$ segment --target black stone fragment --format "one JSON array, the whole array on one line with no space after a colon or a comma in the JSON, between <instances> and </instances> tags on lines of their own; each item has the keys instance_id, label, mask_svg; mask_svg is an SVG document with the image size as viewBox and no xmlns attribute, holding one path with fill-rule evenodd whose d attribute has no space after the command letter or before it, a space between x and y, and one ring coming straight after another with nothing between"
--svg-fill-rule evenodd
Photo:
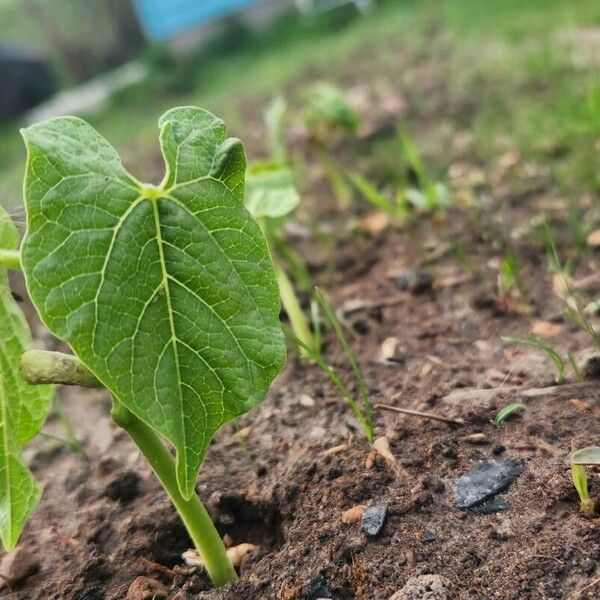
<instances>
[{"instance_id":1,"label":"black stone fragment","mask_svg":"<svg viewBox=\"0 0 600 600\"><path fill-rule=\"evenodd\" d=\"M421 536L421 542L426 544L433 543L437 541L437 536L434 532L430 531L424 531Z\"/></svg>"},{"instance_id":2,"label":"black stone fragment","mask_svg":"<svg viewBox=\"0 0 600 600\"><path fill-rule=\"evenodd\" d=\"M375 505L367 507L364 511L362 517L361 528L363 532L372 537L377 536L381 531L385 523L387 517L388 509L387 503L380 503Z\"/></svg>"},{"instance_id":3,"label":"black stone fragment","mask_svg":"<svg viewBox=\"0 0 600 600\"><path fill-rule=\"evenodd\" d=\"M106 595L105 590L99 587L93 587L79 593L75 595L73 600L104 600Z\"/></svg>"},{"instance_id":4,"label":"black stone fragment","mask_svg":"<svg viewBox=\"0 0 600 600\"><path fill-rule=\"evenodd\" d=\"M455 504L461 508L471 508L483 502L496 494L505 490L517 479L524 469L523 463L518 459L508 459L503 461L489 460L478 463L470 472L456 479L452 482Z\"/></svg>"},{"instance_id":5,"label":"black stone fragment","mask_svg":"<svg viewBox=\"0 0 600 600\"><path fill-rule=\"evenodd\" d=\"M414 294L421 294L431 290L433 285L433 278L428 272L417 268L413 268L408 270L404 273L394 278L395 285L400 289L404 291L409 291Z\"/></svg>"},{"instance_id":6,"label":"black stone fragment","mask_svg":"<svg viewBox=\"0 0 600 600\"><path fill-rule=\"evenodd\" d=\"M303 595L306 600L317 600L320 598L329 598L332 596L324 576L320 574L311 579L304 587Z\"/></svg>"},{"instance_id":7,"label":"black stone fragment","mask_svg":"<svg viewBox=\"0 0 600 600\"><path fill-rule=\"evenodd\" d=\"M479 514L490 514L504 511L508 510L511 506L509 502L504 498L499 497L495 497L490 499L468 509Z\"/></svg>"}]
</instances>

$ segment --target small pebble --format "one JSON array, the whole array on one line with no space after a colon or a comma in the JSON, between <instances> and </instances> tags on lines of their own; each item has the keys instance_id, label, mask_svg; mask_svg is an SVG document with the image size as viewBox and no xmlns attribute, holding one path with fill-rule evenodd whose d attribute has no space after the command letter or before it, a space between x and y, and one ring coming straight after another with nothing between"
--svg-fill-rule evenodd
<instances>
[{"instance_id":1,"label":"small pebble","mask_svg":"<svg viewBox=\"0 0 600 600\"><path fill-rule=\"evenodd\" d=\"M366 508L363 513L362 517L361 528L363 532L372 537L379 535L385 523L387 517L388 509L387 503L380 503Z\"/></svg>"},{"instance_id":2,"label":"small pebble","mask_svg":"<svg viewBox=\"0 0 600 600\"><path fill-rule=\"evenodd\" d=\"M505 452L506 451L506 447L505 446L501 444L496 444L492 449L492 454L497 455L499 455Z\"/></svg>"},{"instance_id":3,"label":"small pebble","mask_svg":"<svg viewBox=\"0 0 600 600\"><path fill-rule=\"evenodd\" d=\"M481 514L491 514L508 510L511 506L509 502L505 499L500 497L496 497L488 500L471 508L472 511Z\"/></svg>"},{"instance_id":4,"label":"small pebble","mask_svg":"<svg viewBox=\"0 0 600 600\"><path fill-rule=\"evenodd\" d=\"M311 408L315 406L315 400L310 396L306 394L302 394L299 399L299 404L304 407L307 408Z\"/></svg>"},{"instance_id":5,"label":"small pebble","mask_svg":"<svg viewBox=\"0 0 600 600\"><path fill-rule=\"evenodd\" d=\"M409 291L414 294L421 294L432 289L433 283L433 278L428 272L417 268L413 268L408 270L404 273L394 278L395 285L400 289L404 291Z\"/></svg>"},{"instance_id":6,"label":"small pebble","mask_svg":"<svg viewBox=\"0 0 600 600\"><path fill-rule=\"evenodd\" d=\"M426 544L433 543L437 541L437 535L433 532L429 531L425 531L421 536L421 542Z\"/></svg>"},{"instance_id":7,"label":"small pebble","mask_svg":"<svg viewBox=\"0 0 600 600\"><path fill-rule=\"evenodd\" d=\"M347 524L353 524L357 523L362 519L365 508L364 505L357 505L343 512L341 518L342 523Z\"/></svg>"},{"instance_id":8,"label":"small pebble","mask_svg":"<svg viewBox=\"0 0 600 600\"><path fill-rule=\"evenodd\" d=\"M163 600L168 598L169 592L168 588L161 582L150 577L144 576L138 576L132 583L129 588L127 593L126 600Z\"/></svg>"},{"instance_id":9,"label":"small pebble","mask_svg":"<svg viewBox=\"0 0 600 600\"><path fill-rule=\"evenodd\" d=\"M390 597L389 600L449 600L450 596L447 587L446 580L438 575L432 574L428 574L411 577L401 589Z\"/></svg>"}]
</instances>

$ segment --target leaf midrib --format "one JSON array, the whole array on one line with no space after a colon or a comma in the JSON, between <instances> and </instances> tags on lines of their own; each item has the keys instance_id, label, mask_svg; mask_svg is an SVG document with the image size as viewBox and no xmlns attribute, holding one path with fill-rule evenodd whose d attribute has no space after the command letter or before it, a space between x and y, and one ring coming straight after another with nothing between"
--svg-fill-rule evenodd
<instances>
[{"instance_id":1,"label":"leaf midrib","mask_svg":"<svg viewBox=\"0 0 600 600\"><path fill-rule=\"evenodd\" d=\"M174 324L168 273L166 267L163 246L162 232L158 210L158 200L151 200L153 207L153 211L156 233L156 237L160 260L162 279L162 286L164 290L171 334L171 343L173 348L176 371L177 383L177 391L180 408L179 413L183 447L187 449L187 439L184 418L182 384L180 374L179 354L177 347L177 337ZM187 485L179 486L183 489L188 489L187 480L187 467L185 477Z\"/></svg>"}]
</instances>

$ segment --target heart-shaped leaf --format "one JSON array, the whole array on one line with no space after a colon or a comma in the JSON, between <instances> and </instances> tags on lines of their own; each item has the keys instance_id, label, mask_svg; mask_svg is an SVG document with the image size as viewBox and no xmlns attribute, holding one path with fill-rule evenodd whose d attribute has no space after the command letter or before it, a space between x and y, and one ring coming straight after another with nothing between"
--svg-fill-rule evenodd
<instances>
[{"instance_id":1,"label":"heart-shaped leaf","mask_svg":"<svg viewBox=\"0 0 600 600\"><path fill-rule=\"evenodd\" d=\"M0 536L5 548L10 549L16 544L27 518L37 505L40 495L40 488L23 462L21 455L21 448L38 433L44 423L51 405L53 390L51 386L32 386L26 383L20 374L19 365L21 354L30 347L31 339L25 318L12 296L6 271L0 271ZM14 250L17 246L17 232L10 218L4 210L0 207L0 248Z\"/></svg>"},{"instance_id":2,"label":"heart-shaped leaf","mask_svg":"<svg viewBox=\"0 0 600 600\"><path fill-rule=\"evenodd\" d=\"M177 478L182 495L190 498L207 446L218 427L260 402L285 361L285 347L279 319L279 293L264 235L243 205L245 158L240 140L226 139L224 123L203 109L185 107L169 110L159 121L161 146L167 170L161 186L143 185L125 171L117 153L87 122L71 117L53 119L28 128L23 133L28 150L25 190L27 230L22 249L22 262L31 297L48 328L71 345L75 353L122 404L172 443L177 451Z\"/></svg>"}]
</instances>

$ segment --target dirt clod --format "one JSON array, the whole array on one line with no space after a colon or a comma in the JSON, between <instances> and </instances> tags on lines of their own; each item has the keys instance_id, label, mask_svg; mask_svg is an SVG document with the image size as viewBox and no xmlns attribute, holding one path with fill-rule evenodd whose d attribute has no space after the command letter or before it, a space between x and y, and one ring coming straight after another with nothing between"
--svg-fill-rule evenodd
<instances>
[{"instance_id":1,"label":"dirt clod","mask_svg":"<svg viewBox=\"0 0 600 600\"><path fill-rule=\"evenodd\" d=\"M133 582L129 588L127 593L126 600L162 600L167 598L169 593L168 589L164 584L157 580L146 576L138 576Z\"/></svg>"},{"instance_id":2,"label":"dirt clod","mask_svg":"<svg viewBox=\"0 0 600 600\"><path fill-rule=\"evenodd\" d=\"M362 519L363 513L365 508L364 505L357 505L343 512L341 518L342 523L347 524L354 524L358 522Z\"/></svg>"},{"instance_id":3,"label":"dirt clod","mask_svg":"<svg viewBox=\"0 0 600 600\"><path fill-rule=\"evenodd\" d=\"M29 549L23 547L19 547L14 550L3 557L0 563L0 589L6 587L10 588L14 585L18 584L39 569L39 562Z\"/></svg>"},{"instance_id":4,"label":"dirt clod","mask_svg":"<svg viewBox=\"0 0 600 600\"><path fill-rule=\"evenodd\" d=\"M388 600L449 600L450 597L447 589L447 585L444 579L437 575L421 575L409 579L402 589L391 596Z\"/></svg>"},{"instance_id":5,"label":"dirt clod","mask_svg":"<svg viewBox=\"0 0 600 600\"><path fill-rule=\"evenodd\" d=\"M103 495L112 500L127 503L134 499L138 494L139 489L140 477L135 471L127 470L119 474L107 484Z\"/></svg>"}]
</instances>

